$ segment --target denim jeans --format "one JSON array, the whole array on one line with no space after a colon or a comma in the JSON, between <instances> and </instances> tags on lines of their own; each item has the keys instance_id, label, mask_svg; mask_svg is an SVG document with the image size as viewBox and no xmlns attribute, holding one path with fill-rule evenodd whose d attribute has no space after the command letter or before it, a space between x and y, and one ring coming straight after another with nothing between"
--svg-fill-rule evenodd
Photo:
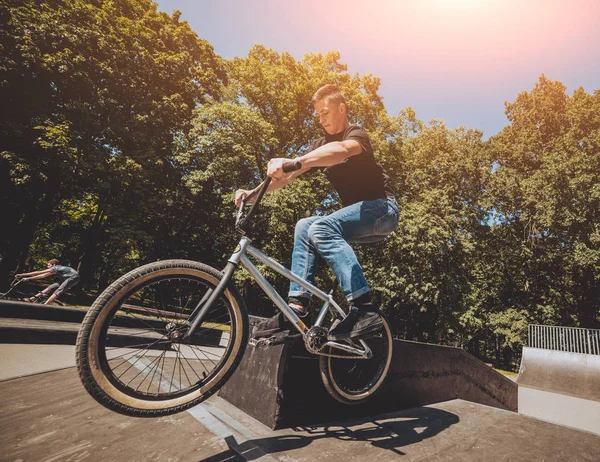
<instances>
[{"instance_id":1,"label":"denim jeans","mask_svg":"<svg viewBox=\"0 0 600 462\"><path fill-rule=\"evenodd\" d=\"M45 289L49 292L55 290L54 294L58 297L60 295L70 288L78 284L80 279L79 275L72 277L68 278L61 283L54 283L49 286Z\"/></svg>"},{"instance_id":2,"label":"denim jeans","mask_svg":"<svg viewBox=\"0 0 600 462\"><path fill-rule=\"evenodd\" d=\"M296 226L291 269L293 273L313 284L319 254L332 269L346 298L350 301L370 291L361 267L349 242L366 243L381 241L398 226L398 205L394 199L389 198L358 202L327 216L317 216L301 219ZM297 296L311 297L310 293L294 282L291 282L289 296Z\"/></svg>"}]
</instances>

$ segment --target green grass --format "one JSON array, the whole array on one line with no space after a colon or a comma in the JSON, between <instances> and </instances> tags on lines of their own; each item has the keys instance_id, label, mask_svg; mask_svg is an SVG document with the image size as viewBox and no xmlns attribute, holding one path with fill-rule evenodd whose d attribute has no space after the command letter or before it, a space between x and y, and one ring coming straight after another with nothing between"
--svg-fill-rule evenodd
<instances>
[{"instance_id":1,"label":"green grass","mask_svg":"<svg viewBox=\"0 0 600 462\"><path fill-rule=\"evenodd\" d=\"M511 378L515 378L518 376L518 372L504 370L495 368L493 369L505 376Z\"/></svg>"}]
</instances>

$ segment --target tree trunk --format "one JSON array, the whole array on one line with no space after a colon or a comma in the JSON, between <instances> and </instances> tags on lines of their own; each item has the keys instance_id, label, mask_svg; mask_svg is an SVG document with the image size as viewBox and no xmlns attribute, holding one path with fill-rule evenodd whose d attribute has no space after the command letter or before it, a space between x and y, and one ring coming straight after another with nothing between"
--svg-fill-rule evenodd
<instances>
[{"instance_id":1,"label":"tree trunk","mask_svg":"<svg viewBox=\"0 0 600 462\"><path fill-rule=\"evenodd\" d=\"M77 271L80 273L81 281L78 292L80 293L89 283L93 274L93 262L90 261L92 253L92 249L97 245L100 239L100 235L102 230L102 222L105 217L105 210L100 206L99 206L92 223L86 232L86 237L83 243L77 267Z\"/></svg>"},{"instance_id":2,"label":"tree trunk","mask_svg":"<svg viewBox=\"0 0 600 462\"><path fill-rule=\"evenodd\" d=\"M51 181L45 184L46 190L37 202L37 206L27 213L25 213L24 219L18 227L14 238L0 262L0 283L7 283L11 273L18 272L24 266L29 254L29 248L33 240L34 234L39 225L46 222L52 215L56 198L56 188Z\"/></svg>"}]
</instances>

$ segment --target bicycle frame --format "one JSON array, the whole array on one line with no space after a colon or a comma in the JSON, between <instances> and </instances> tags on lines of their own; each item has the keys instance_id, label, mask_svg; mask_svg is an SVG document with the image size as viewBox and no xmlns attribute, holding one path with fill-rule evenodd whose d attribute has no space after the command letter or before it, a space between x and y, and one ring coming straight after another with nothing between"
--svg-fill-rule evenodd
<instances>
[{"instance_id":1,"label":"bicycle frame","mask_svg":"<svg viewBox=\"0 0 600 462\"><path fill-rule=\"evenodd\" d=\"M22 281L22 279L19 279L15 284L15 281L12 282L8 291L0 296L0 299L4 299L19 285Z\"/></svg>"},{"instance_id":2,"label":"bicycle frame","mask_svg":"<svg viewBox=\"0 0 600 462\"><path fill-rule=\"evenodd\" d=\"M240 265L246 269L261 288L277 307L304 337L308 334L309 329L290 307L262 274L249 258L248 255L252 256L286 278L295 282L324 302L313 327L321 327L329 310L332 308L343 317L347 316L345 312L335 301L331 295L326 293L293 273L288 269L259 250L251 245L251 240L244 235L240 241L237 248L228 261L228 265L224 271L225 275L219 284L211 293L206 295L190 315L191 325L184 337L191 336L212 304L212 299L216 299L223 291L218 288L223 284L223 290L233 275L233 270ZM371 353L370 349L364 341L359 340L363 349L356 348L349 345L336 342L328 341L325 345L346 351L364 357L369 357Z\"/></svg>"}]
</instances>

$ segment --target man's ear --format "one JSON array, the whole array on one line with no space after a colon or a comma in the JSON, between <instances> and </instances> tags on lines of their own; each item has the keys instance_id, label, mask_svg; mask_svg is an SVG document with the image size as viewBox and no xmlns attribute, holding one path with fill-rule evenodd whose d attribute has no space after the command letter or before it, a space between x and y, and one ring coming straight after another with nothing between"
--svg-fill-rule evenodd
<instances>
[{"instance_id":1,"label":"man's ear","mask_svg":"<svg viewBox=\"0 0 600 462\"><path fill-rule=\"evenodd\" d=\"M347 113L347 108L345 103L340 103L339 105L339 109L345 116Z\"/></svg>"}]
</instances>

